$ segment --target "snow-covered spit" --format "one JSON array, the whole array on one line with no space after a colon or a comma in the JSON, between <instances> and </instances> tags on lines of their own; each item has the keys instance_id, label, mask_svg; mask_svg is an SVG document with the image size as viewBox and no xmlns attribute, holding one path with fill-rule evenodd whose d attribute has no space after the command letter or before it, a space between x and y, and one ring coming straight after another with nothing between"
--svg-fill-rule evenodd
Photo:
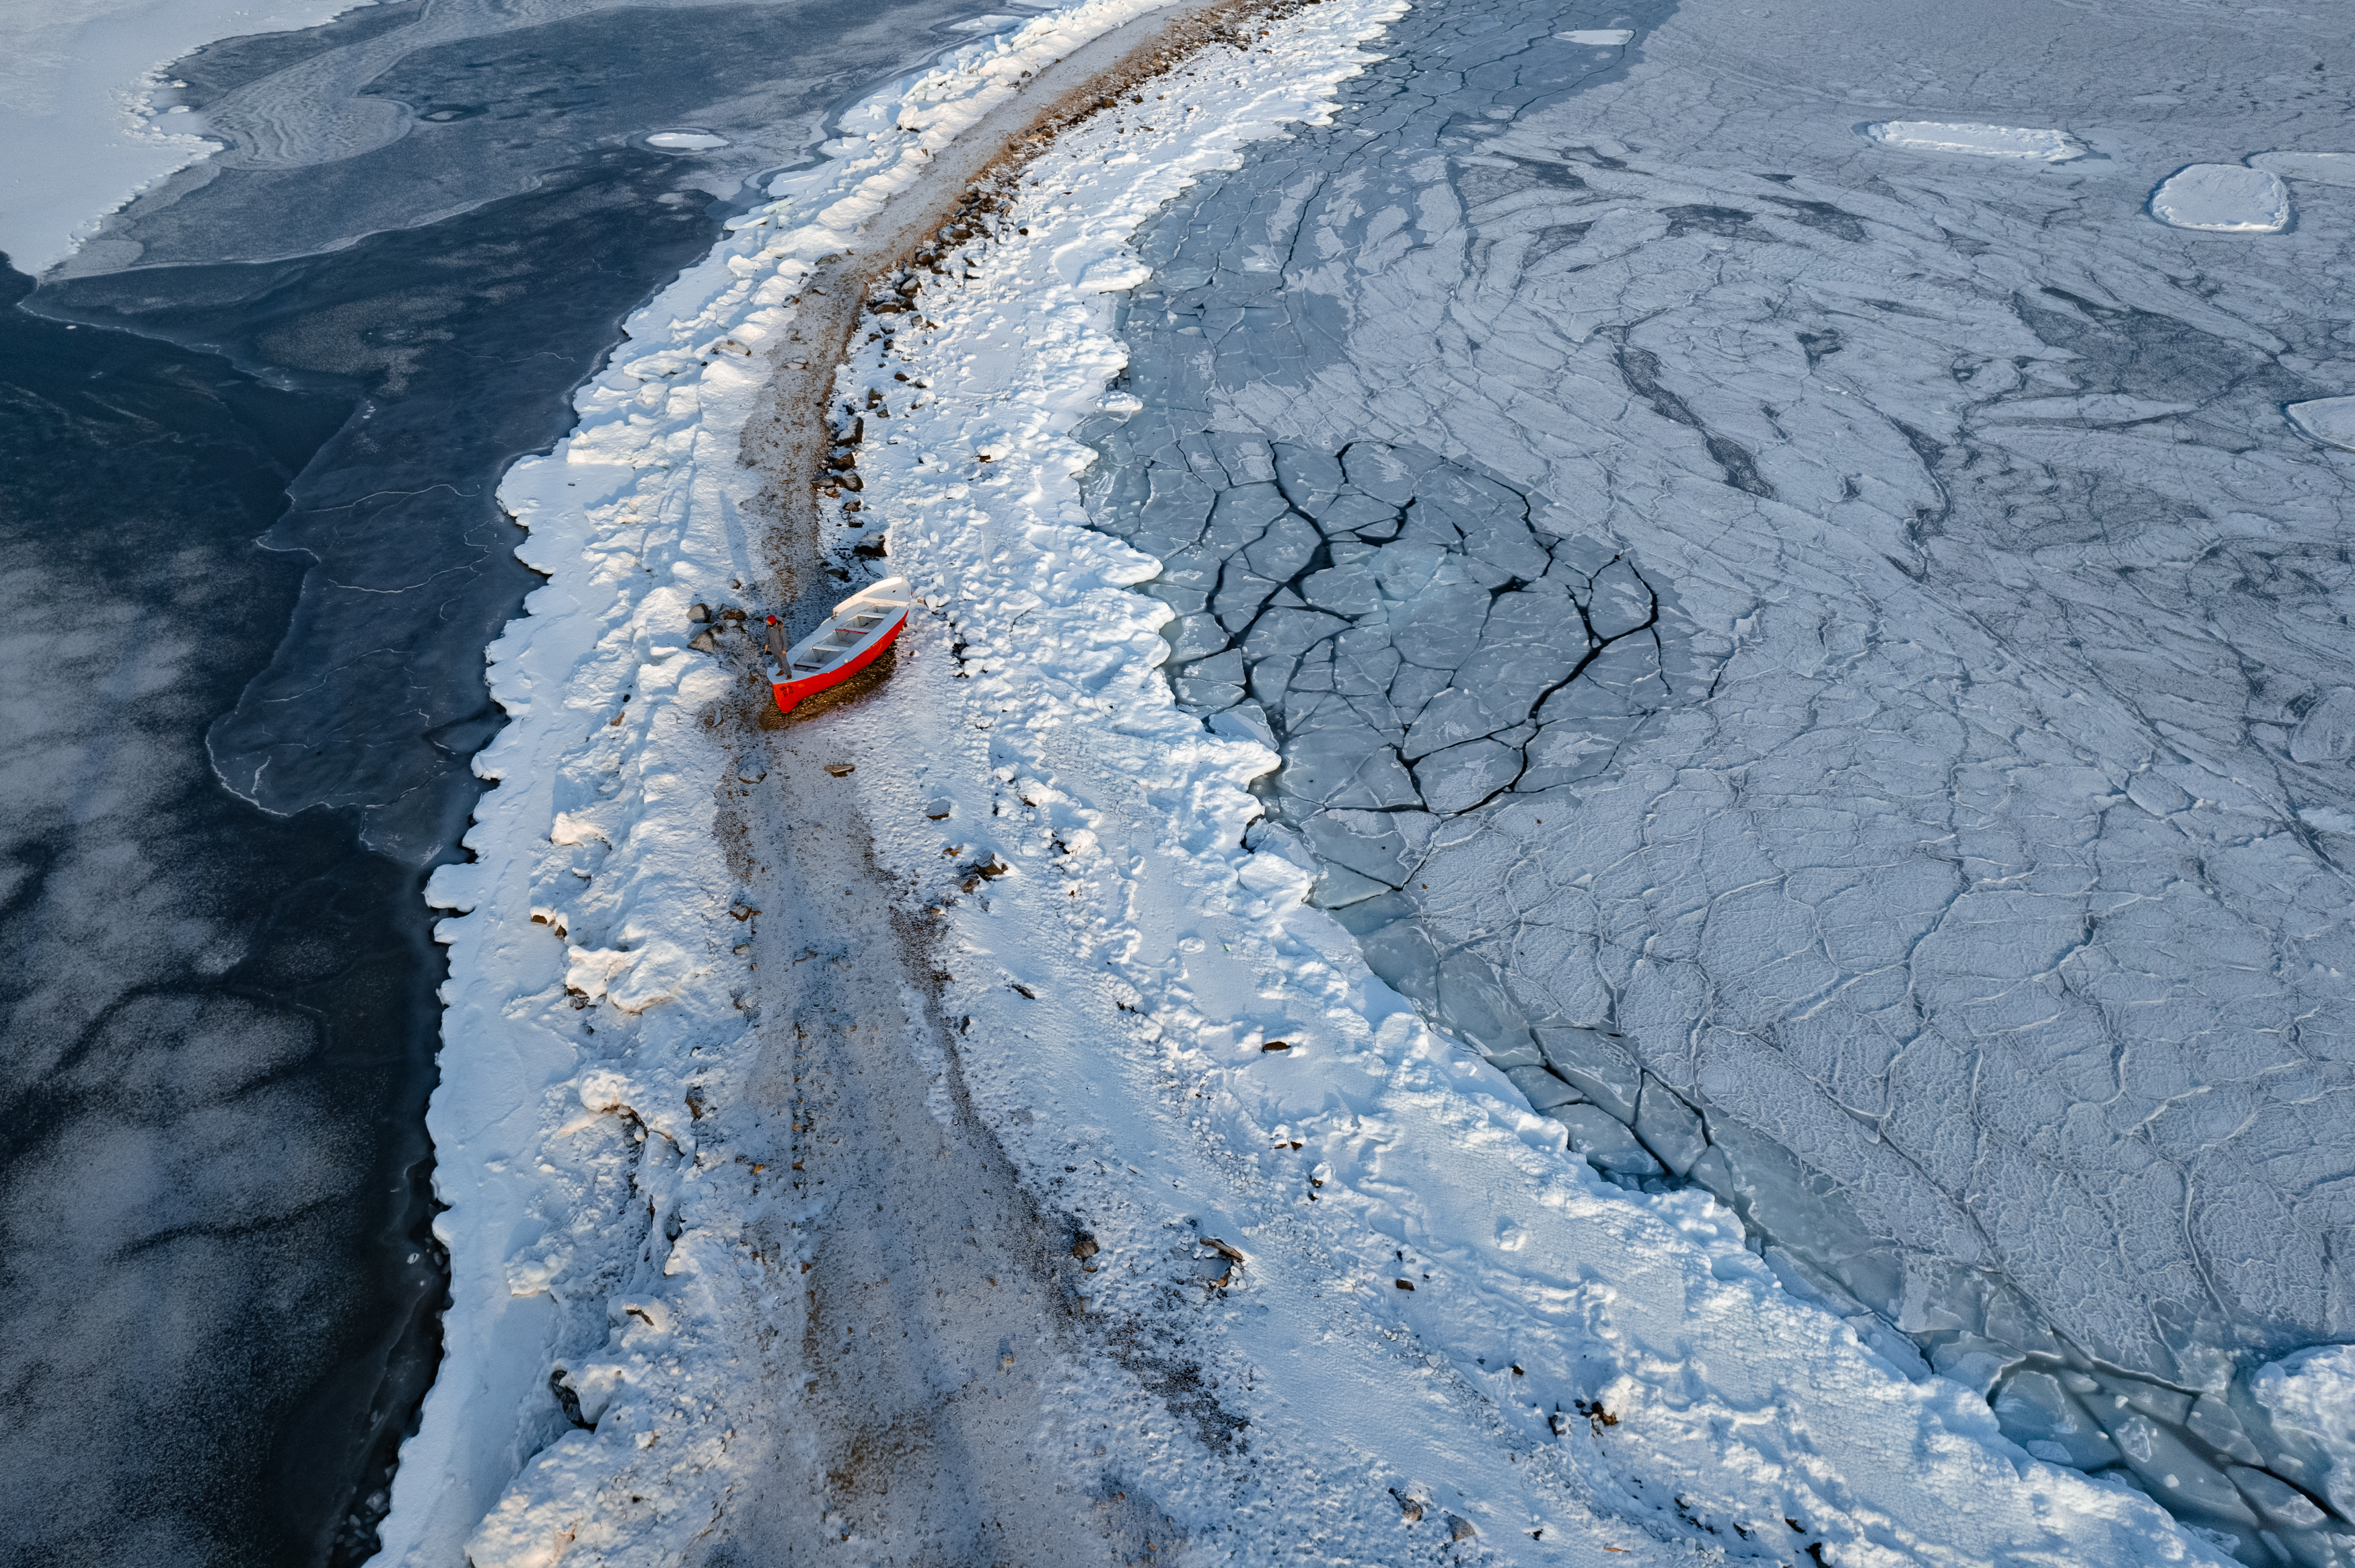
<instances>
[{"instance_id":1,"label":"snow-covered spit","mask_svg":"<svg viewBox=\"0 0 2355 1568\"><path fill-rule=\"evenodd\" d=\"M657 1277L685 1332L719 1356L757 1304L762 1275L739 1251L761 1187L751 1164L698 1161L700 1107L729 1093L728 1068L756 1024L736 1006L731 948L750 928L728 917L735 879L714 835L712 791L727 759L698 739L698 715L730 691L731 677L687 651L689 601L723 602L760 577L760 522L746 519L761 480L737 462L739 435L768 387L773 344L793 318L795 284L892 196L922 178L931 153L1017 91L1023 78L1087 40L1156 9L1151 0L1089 0L955 53L881 90L842 116L817 164L772 182L773 206L736 221L731 238L634 316L606 371L577 396L580 427L552 455L518 463L502 486L502 502L532 534L521 554L549 579L489 653L492 689L512 721L474 766L492 784L465 841L474 863L442 869L430 888L451 954L441 1083L429 1114L453 1277L441 1374L403 1456L383 1534L385 1563L450 1563L523 1465L581 1419L596 1423L611 1389L585 1377L552 1393L554 1359L582 1342L602 1344L608 1303L623 1325L641 1324L616 1293L634 1277L643 1236L623 1234L658 1182L698 1222L670 1239ZM666 1089L616 1118L659 1061ZM661 1177L641 1156L647 1140L671 1156Z\"/></svg>"},{"instance_id":2,"label":"snow-covered spit","mask_svg":"<svg viewBox=\"0 0 2355 1568\"><path fill-rule=\"evenodd\" d=\"M1390 1559L1442 1545L1498 1560L1791 1561L2221 1563L2143 1495L2029 1457L1961 1385L1906 1378L1744 1248L1740 1223L1702 1192L1636 1194L1599 1179L1498 1071L1442 1034L1367 969L1349 934L1305 900L1315 868L1240 846L1273 752L1183 713L1160 672L1167 608L1133 591L1159 564L1087 527L1077 479L1092 457L1071 435L1123 364L1110 296L1146 276L1125 238L1190 179L1288 122L1318 118L1391 0L1323 0L1068 132L1027 168L1000 238L865 334L837 388L866 420L858 511L826 524L840 561L879 532L925 603L892 683L809 720L857 766L844 832L871 832L877 891L937 932L942 1011L964 1022L927 1094L954 1074L1040 1206L1093 1242L1086 1316L1114 1335L1183 1335L1211 1419L1178 1425L1114 1356L1065 1358L1050 1434L1076 1488L1124 1477L1199 1551L1259 1562L1284 1549ZM581 428L550 457L519 463L501 491L548 581L491 652L494 690L514 721L475 766L493 782L466 841L476 860L435 875L452 959L442 1084L431 1115L453 1277L444 1369L397 1478L388 1563L682 1562L777 1453L775 1391L794 1387L813 1350L790 1330L805 1235L829 1217L783 1178L789 1139L745 1095L765 1036L793 1024L760 1012L763 873L722 831L723 807L777 786L719 719L761 692L735 633L704 639L692 605L758 613L766 559L760 476L737 457L802 277L1035 63L1147 7L1090 0L891 87L849 118L829 157L630 323L631 342L581 399ZM2345 1477L2344 1368L2318 1359L2280 1367L2266 1401Z\"/></svg>"}]
</instances>

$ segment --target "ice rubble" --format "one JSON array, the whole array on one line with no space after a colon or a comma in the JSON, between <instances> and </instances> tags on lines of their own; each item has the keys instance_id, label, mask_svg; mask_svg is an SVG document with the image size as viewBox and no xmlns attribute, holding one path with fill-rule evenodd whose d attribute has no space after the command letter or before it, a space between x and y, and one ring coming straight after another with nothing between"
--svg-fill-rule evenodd
<instances>
[{"instance_id":1,"label":"ice rubble","mask_svg":"<svg viewBox=\"0 0 2355 1568\"><path fill-rule=\"evenodd\" d=\"M1878 143L1897 148L2056 163L2082 156L2083 149L2063 132L2051 129L2015 127L1988 124L1899 121L1876 122L1866 127L1866 134Z\"/></svg>"},{"instance_id":2,"label":"ice rubble","mask_svg":"<svg viewBox=\"0 0 2355 1568\"><path fill-rule=\"evenodd\" d=\"M1211 541L1228 514L1249 533L1284 457L1429 448L1437 482L1527 498L1550 536L1596 540L1663 593L1662 637L1705 688L1631 725L1609 771L1445 815L1411 788L1398 687L1350 675L1337 615L1328 655L1176 670L1181 690L1241 733L1264 714L1288 763L1265 793L1324 857L1322 895L1368 935L1368 958L1540 1092L1616 1113L1596 1158L1638 1187L1684 1165L1749 1220L1771 1265L1992 1399L2005 1429L2040 1454L2129 1477L2261 1563L2345 1551L2343 1521L2309 1531L2278 1489L2295 1457L2248 1381L2265 1356L2355 1331L2346 1267L2327 1238L2346 1224L2348 897L2334 835L2355 818L2333 738L2355 673L2333 633L2339 567L2295 588L2287 564L2338 560L2345 483L2282 431L2279 413L2338 353L2317 326L2343 270L2344 226L2232 281L2204 278L2194 244L2133 219L2158 171L2092 165L2049 188L1993 160L1920 161L1856 182L1843 126L1762 90L1732 111L1711 61L1764 25L1697 5L1649 33L1646 65L1563 99L1579 63L1547 58L1542 10L1508 9L1487 28L1418 12L1338 131L1306 137L1182 202L1144 238L1156 272L1128 318L1135 412L1090 427L1107 457L1096 510L1114 532ZM1273 715L1349 711L1356 779L1388 779L1391 803L1324 811L1327 734L1291 792L1294 740ZM1178 550L1169 595L1233 580L1281 637L1333 610L1265 590L1244 548ZM1530 714L1457 740L1509 778ZM1178 624L1176 653L1215 659L1216 594Z\"/></svg>"},{"instance_id":3,"label":"ice rubble","mask_svg":"<svg viewBox=\"0 0 2355 1568\"><path fill-rule=\"evenodd\" d=\"M2179 228L2221 233L2278 233L2289 225L2291 207L2287 190L2279 175L2264 168L2239 164L2193 164L2177 171L2157 187L2150 199L2150 210L2160 221Z\"/></svg>"}]
</instances>

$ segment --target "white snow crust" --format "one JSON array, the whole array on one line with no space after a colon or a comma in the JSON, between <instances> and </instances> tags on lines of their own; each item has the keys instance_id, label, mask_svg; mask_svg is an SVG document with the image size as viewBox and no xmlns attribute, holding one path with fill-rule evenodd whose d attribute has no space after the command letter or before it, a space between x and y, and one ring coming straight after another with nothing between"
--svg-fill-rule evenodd
<instances>
[{"instance_id":1,"label":"white snow crust","mask_svg":"<svg viewBox=\"0 0 2355 1568\"><path fill-rule=\"evenodd\" d=\"M2051 129L2013 127L1981 123L1891 121L1873 123L1865 128L1867 135L1882 144L1898 148L2058 163L2083 155L2083 148L2063 132Z\"/></svg>"},{"instance_id":2,"label":"white snow crust","mask_svg":"<svg viewBox=\"0 0 2355 1568\"><path fill-rule=\"evenodd\" d=\"M1237 844L1258 803L1242 787L1276 761L1258 742L1205 733L1159 673L1167 607L1129 591L1159 564L1088 528L1076 481L1092 455L1072 438L1123 362L1110 296L1146 273L1124 238L1192 178L1285 121L1316 120L1388 0L1325 0L1252 49L1207 56L1183 92L1096 118L1030 170L1011 237L852 361L840 390L883 397L860 459L866 513L928 606L897 679L836 715L882 873L939 895L944 854L1010 866L985 897L941 903L970 1096L1041 1202L1082 1220L1104 1248L1092 1310L1111 1319L1167 1315L1156 1262L1214 1234L1244 1255L1241 1278L1183 1316L1221 1406L1250 1421L1252 1463L1206 1454L1107 1365L1066 1366L1062 1424L1094 1428L1104 1468L1147 1487L1205 1556L1398 1560L1459 1534L1465 1561L1786 1562L1810 1542L1849 1563L2221 1563L2141 1494L2030 1458L1964 1386L1902 1376L1743 1247L1740 1224L1703 1192L1635 1195L1601 1181L1507 1080L1369 973L1350 936L1305 901L1312 867ZM580 399L582 427L549 458L519 463L502 490L549 581L491 652L494 692L515 720L475 766L496 781L466 841L478 860L434 875L452 964L442 1084L431 1111L454 1280L444 1368L397 1479L386 1562L491 1564L680 1562L783 1437L753 1432L761 1388L790 1383L799 1340L773 1333L800 1224L732 1106L758 1049L736 945L746 885L715 835L715 800L759 783L706 739L697 717L734 685L719 662L687 648L689 602L723 602L756 576L751 473L736 455L798 278L1025 58L1135 9L1097 0L878 97L833 165L806 175L630 323L631 343ZM592 1431L570 1426L545 1390L560 1359ZM1410 1525L1394 1498L1426 1499L1439 1520Z\"/></svg>"},{"instance_id":3,"label":"white snow crust","mask_svg":"<svg viewBox=\"0 0 2355 1568\"><path fill-rule=\"evenodd\" d=\"M2179 228L2224 233L2276 233L2286 228L2292 216L2288 193L2280 176L2267 169L2239 164L2195 164L2179 170L2159 185L2150 199L2150 210L2160 221Z\"/></svg>"}]
</instances>

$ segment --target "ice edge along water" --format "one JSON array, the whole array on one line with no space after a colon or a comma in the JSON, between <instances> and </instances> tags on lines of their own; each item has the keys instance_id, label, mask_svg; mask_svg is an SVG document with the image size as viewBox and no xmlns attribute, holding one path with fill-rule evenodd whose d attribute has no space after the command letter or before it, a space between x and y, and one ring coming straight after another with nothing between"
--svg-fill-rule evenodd
<instances>
[{"instance_id":1,"label":"ice edge along water","mask_svg":"<svg viewBox=\"0 0 2355 1568\"><path fill-rule=\"evenodd\" d=\"M1315 119L1388 0L1327 0L1249 55L1204 69L1172 126L1091 124L1048 154L1022 220L956 299L924 302L946 324L879 351L932 391L865 449L867 518L890 522L892 563L963 635L968 680L949 683L939 658L868 699L858 722L926 764L858 774L886 870L938 876L932 806L946 799L967 856L1000 855L1015 873L948 916L973 1096L1020 1168L1041 1181L1085 1151L1117 1186L1086 1216L1112 1258L1140 1255L1178 1223L1240 1240L1253 1259L1241 1301L1204 1324L1261 1446L1330 1486L1438 1496L1481 1527L1484 1551L1532 1562L1604 1539L1648 1556L1721 1523L1804 1534L1708 1538L1711 1551L1773 1561L1819 1540L1847 1562L2220 1561L2144 1497L2028 1457L1966 1389L1900 1377L1826 1312L1785 1294L1705 1193L1640 1198L1598 1181L1497 1073L1432 1032L1364 968L1348 934L1302 901L1311 869L1236 846L1270 752L1204 733L1160 677L1162 606L1127 591L1156 565L1086 527L1075 479L1092 456L1070 437L1123 361L1105 294L1143 281L1124 238L1188 179L1286 120ZM500 1491L516 1483L471 1545L475 1563L671 1560L720 1513L749 1446L734 1441L763 1351L755 1230L796 1220L713 1135L758 1046L734 993L740 884L711 831L730 760L697 721L737 680L687 648L689 602L741 599L760 557L736 437L765 387L756 349L787 322L794 281L1034 60L1147 7L1101 3L1047 18L879 95L847 121L835 155L630 323L633 344L581 397L582 429L553 456L518 464L501 494L533 534L525 556L552 577L492 651L494 691L516 720L476 766L496 781L466 841L479 859L435 876L453 964L442 1085L432 1113L454 1276L445 1366L397 1479L386 1560L449 1563ZM1126 1434L1122 1459L1208 1542L1217 1497L1188 1479L1183 1452ZM611 1337L570 1367L577 1425L542 1386L566 1308L596 1308ZM1226 1526L1239 1553L1284 1529L1265 1518ZM1401 1526L1395 1510L1364 1524L1367 1549Z\"/></svg>"}]
</instances>

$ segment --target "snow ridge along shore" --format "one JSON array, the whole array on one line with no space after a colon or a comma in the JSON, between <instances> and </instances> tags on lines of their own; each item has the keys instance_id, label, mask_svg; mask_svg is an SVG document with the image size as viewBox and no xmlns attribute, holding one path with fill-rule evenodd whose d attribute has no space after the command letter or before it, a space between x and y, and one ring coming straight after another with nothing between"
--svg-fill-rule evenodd
<instances>
[{"instance_id":1,"label":"snow ridge along shore","mask_svg":"<svg viewBox=\"0 0 2355 1568\"><path fill-rule=\"evenodd\" d=\"M811 436L869 278L1016 137L1072 116L1082 95L1203 39L1199 24L1239 6L1086 0L965 48L880 90L843 116L818 164L772 182L773 205L731 223L732 237L634 316L605 372L575 398L581 424L550 456L517 463L501 499L533 535L518 554L550 578L490 652L492 689L513 721L474 766L493 784L465 840L475 862L442 869L429 890L452 954L441 1083L430 1112L453 1281L441 1373L397 1474L380 1562L541 1561L546 1551L666 1560L709 1529L745 1469L730 1420L762 1403L794 1350L761 1360L793 1268L779 1242L806 1207L783 1201L762 1159L772 1122L741 1098L761 1053L761 1001L745 955L762 932L756 909L734 896L767 869L745 858L744 799L767 768L741 751L743 733L774 718L742 637L718 661L687 650L696 632L742 624L689 620L689 603L811 615L835 585L811 569L816 525L805 485L775 486L739 457L783 471L824 450ZM647 1363L589 1359L644 1329L664 1336L663 1369L711 1396L680 1406L698 1431L654 1459L671 1479L609 1511L595 1479L635 1414L606 1407ZM1324 82L1262 91L1268 121L1228 128L1235 143L1313 104ZM471 1544L477 1525L534 1455L538 1482ZM645 1274L662 1309L624 1292ZM554 1497L551 1468L580 1483Z\"/></svg>"},{"instance_id":2,"label":"snow ridge along shore","mask_svg":"<svg viewBox=\"0 0 2355 1568\"><path fill-rule=\"evenodd\" d=\"M892 1505L867 1476L937 1435L889 1430L844 1450L834 1363L887 1364L913 1303L941 1309L939 1404L995 1410L1002 1447L962 1456L1028 1509L1086 1508L1101 1529L1051 1539L1075 1562L1158 1543L1242 1561L1303 1550L1388 1561L1444 1547L1481 1558L1892 1562L2221 1563L2142 1496L2029 1458L1965 1389L1904 1381L1827 1312L1785 1293L1706 1193L1637 1198L1595 1178L1498 1074L1423 1025L1304 895L1310 869L1238 847L1269 752L1179 713L1160 673L1162 605L1128 591L1157 565L1087 527L1075 479L1092 456L1070 437L1123 363L1108 296L1145 276L1124 239L1173 193L1287 121L1321 118L1392 0L1323 0L1130 95L1039 154L962 276L927 275L908 310L858 323L829 405L865 420L855 514L804 501L817 452L792 436L796 375L828 375L811 279L932 153L922 138L986 111L967 76L1004 82L1118 6L1050 16L877 100L875 130L632 322L634 345L582 399L581 431L503 488L550 581L494 651L493 687L516 719L477 767L497 780L467 842L481 859L435 878L453 959L443 1084L432 1111L454 1275L448 1361L397 1483L389 1561L494 1563L704 1561L730 1538L912 1554L929 1512L925 1493ZM773 726L741 634L701 635L690 605L753 612L835 592L802 565L806 543L847 563L879 532L932 613L911 624L894 675ZM911 1246L867 1253L865 1321L825 1309L858 1236L953 1221L961 1204L1020 1232L971 1237L986 1272ZM924 1129L890 1118L892 1089L940 1128L930 1203L906 1178ZM908 1080L847 1092L897 1054Z\"/></svg>"}]
</instances>

